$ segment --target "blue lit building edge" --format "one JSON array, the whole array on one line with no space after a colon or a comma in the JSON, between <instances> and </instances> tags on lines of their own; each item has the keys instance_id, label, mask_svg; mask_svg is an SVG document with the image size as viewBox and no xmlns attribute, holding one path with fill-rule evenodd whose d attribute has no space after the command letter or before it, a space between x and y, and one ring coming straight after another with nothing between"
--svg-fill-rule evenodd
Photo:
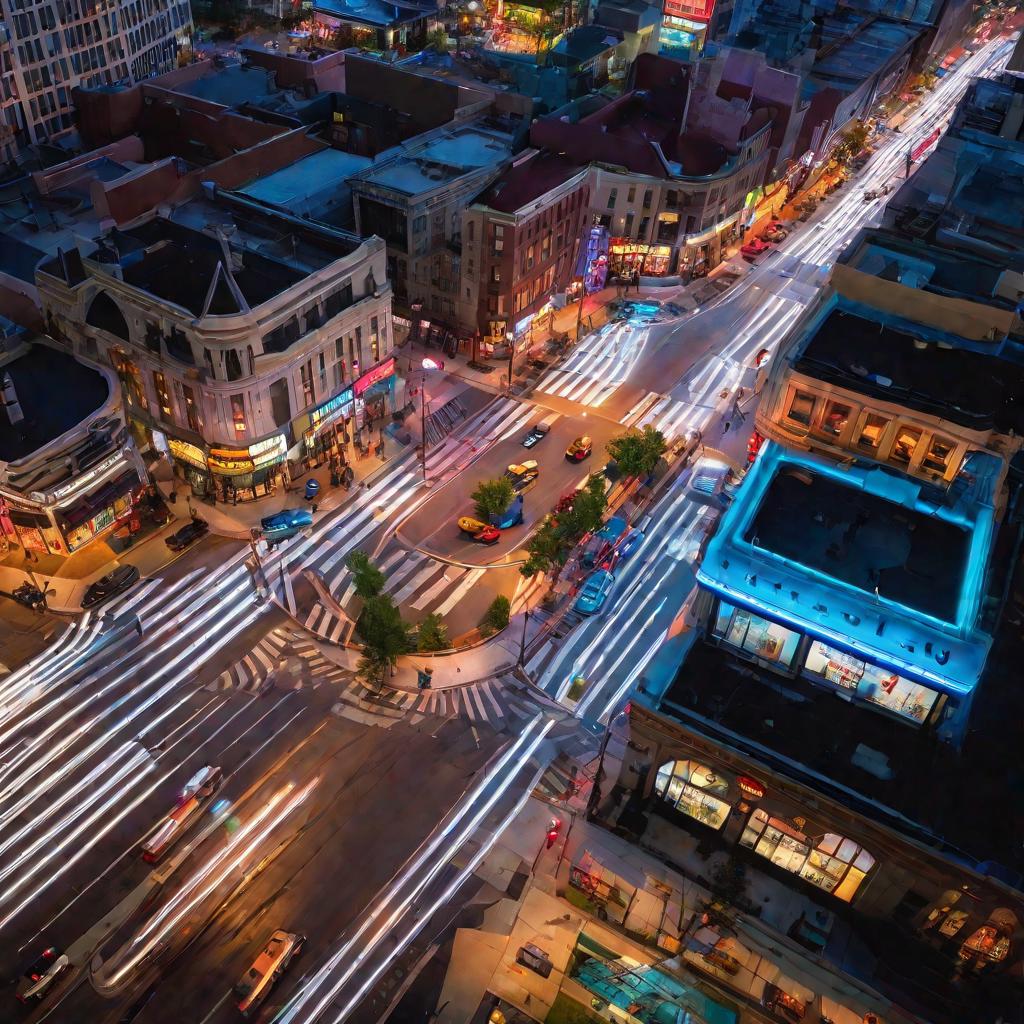
<instances>
[{"instance_id":1,"label":"blue lit building edge","mask_svg":"<svg viewBox=\"0 0 1024 1024\"><path fill-rule=\"evenodd\" d=\"M877 466L841 465L766 443L709 545L697 576L698 583L724 600L944 693L969 699L979 680L991 645L991 637L977 626L985 589L986 572L996 532L992 500L960 501L954 508L937 508L921 495L921 484ZM866 592L818 570L755 545L743 539L777 473L788 466L801 467L849 487L862 489L899 505L955 521L969 533L967 556L959 582L956 621L947 623L914 608Z\"/></svg>"}]
</instances>

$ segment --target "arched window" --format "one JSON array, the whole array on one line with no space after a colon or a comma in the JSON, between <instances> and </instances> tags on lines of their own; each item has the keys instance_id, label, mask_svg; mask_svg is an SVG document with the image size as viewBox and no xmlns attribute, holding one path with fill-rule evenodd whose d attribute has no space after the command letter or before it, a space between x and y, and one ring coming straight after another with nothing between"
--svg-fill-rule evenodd
<instances>
[{"instance_id":1,"label":"arched window","mask_svg":"<svg viewBox=\"0 0 1024 1024\"><path fill-rule=\"evenodd\" d=\"M126 341L130 340L128 325L124 315L115 301L106 292L100 291L94 298L86 315L86 323Z\"/></svg>"},{"instance_id":2,"label":"arched window","mask_svg":"<svg viewBox=\"0 0 1024 1024\"><path fill-rule=\"evenodd\" d=\"M724 798L728 796L729 784L711 769L693 760L670 761L660 768L656 776L655 793L673 808L715 829L723 828L732 807Z\"/></svg>"}]
</instances>

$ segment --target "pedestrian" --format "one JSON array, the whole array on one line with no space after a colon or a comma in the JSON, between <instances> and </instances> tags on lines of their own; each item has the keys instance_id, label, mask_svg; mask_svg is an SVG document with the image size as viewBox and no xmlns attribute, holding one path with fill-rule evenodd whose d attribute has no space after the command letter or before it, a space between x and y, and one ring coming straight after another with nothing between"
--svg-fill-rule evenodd
<instances>
[{"instance_id":1,"label":"pedestrian","mask_svg":"<svg viewBox=\"0 0 1024 1024\"><path fill-rule=\"evenodd\" d=\"M729 432L731 428L731 424L730 420L725 420L723 424L723 429L722 431L723 435Z\"/></svg>"}]
</instances>

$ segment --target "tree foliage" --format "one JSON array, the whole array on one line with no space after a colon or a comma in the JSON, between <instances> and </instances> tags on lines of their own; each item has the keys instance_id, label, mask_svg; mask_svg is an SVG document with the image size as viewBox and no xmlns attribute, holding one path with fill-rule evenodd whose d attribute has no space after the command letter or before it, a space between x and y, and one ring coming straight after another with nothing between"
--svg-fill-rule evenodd
<instances>
[{"instance_id":1,"label":"tree foliage","mask_svg":"<svg viewBox=\"0 0 1024 1024\"><path fill-rule=\"evenodd\" d=\"M438 24L428 32L426 36L426 47L434 50L439 53L444 54L448 52L448 34L446 28Z\"/></svg>"},{"instance_id":2,"label":"tree foliage","mask_svg":"<svg viewBox=\"0 0 1024 1024\"><path fill-rule=\"evenodd\" d=\"M355 629L363 643L365 656L384 659L390 668L394 668L399 656L410 652L414 647L409 625L403 620L399 610L388 595L379 595L366 599Z\"/></svg>"},{"instance_id":3,"label":"tree foliage","mask_svg":"<svg viewBox=\"0 0 1024 1024\"><path fill-rule=\"evenodd\" d=\"M450 644L447 629L440 614L430 613L420 623L416 633L417 647L418 652L432 652L450 649Z\"/></svg>"},{"instance_id":4,"label":"tree foliage","mask_svg":"<svg viewBox=\"0 0 1024 1024\"><path fill-rule=\"evenodd\" d=\"M480 481L475 490L470 494L477 516L486 522L493 515L500 515L505 512L515 497L515 490L512 484L508 479L502 477L496 479Z\"/></svg>"},{"instance_id":5,"label":"tree foliage","mask_svg":"<svg viewBox=\"0 0 1024 1024\"><path fill-rule=\"evenodd\" d=\"M840 163L847 163L855 157L864 147L869 135L869 130L863 122L858 121L842 133L839 141L833 151L833 158Z\"/></svg>"},{"instance_id":6,"label":"tree foliage","mask_svg":"<svg viewBox=\"0 0 1024 1024\"><path fill-rule=\"evenodd\" d=\"M346 566L353 575L354 588L357 595L364 600L379 596L383 590L386 580L384 574L372 561L364 551L357 549L350 552L346 559Z\"/></svg>"},{"instance_id":7,"label":"tree foliage","mask_svg":"<svg viewBox=\"0 0 1024 1024\"><path fill-rule=\"evenodd\" d=\"M489 636L505 628L508 624L510 616L510 601L505 595L497 595L490 604L483 617L480 624L480 630L485 636Z\"/></svg>"},{"instance_id":8,"label":"tree foliage","mask_svg":"<svg viewBox=\"0 0 1024 1024\"><path fill-rule=\"evenodd\" d=\"M607 446L608 453L614 460L621 472L628 477L646 477L652 473L667 450L667 444L663 434L648 424L641 430L630 430L612 439Z\"/></svg>"},{"instance_id":9,"label":"tree foliage","mask_svg":"<svg viewBox=\"0 0 1024 1024\"><path fill-rule=\"evenodd\" d=\"M584 487L574 493L569 501L560 503L556 511L549 515L526 545L528 559L520 568L520 574L530 577L540 572L550 572L561 568L565 563L571 551L584 535L599 528L603 520L607 506L603 479L599 476L592 476Z\"/></svg>"},{"instance_id":10,"label":"tree foliage","mask_svg":"<svg viewBox=\"0 0 1024 1024\"><path fill-rule=\"evenodd\" d=\"M356 674L367 686L371 687L379 692L386 683L390 668L390 664L387 658L378 651L371 648L365 648L364 652L357 663Z\"/></svg>"}]
</instances>

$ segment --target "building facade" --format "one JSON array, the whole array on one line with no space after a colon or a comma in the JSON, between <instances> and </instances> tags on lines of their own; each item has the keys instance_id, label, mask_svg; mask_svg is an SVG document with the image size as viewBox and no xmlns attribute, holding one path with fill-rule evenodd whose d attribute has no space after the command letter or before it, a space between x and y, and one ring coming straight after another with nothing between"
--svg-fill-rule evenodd
<instances>
[{"instance_id":1,"label":"building facade","mask_svg":"<svg viewBox=\"0 0 1024 1024\"><path fill-rule=\"evenodd\" d=\"M62 253L39 268L37 282L50 331L79 353L113 367L120 376L130 419L140 441L168 454L197 494L243 501L269 494L290 464L318 463L335 455L334 436L347 428L357 430L393 409L394 369L390 299L383 242L372 238L366 241L263 209L254 203L214 193L129 229L110 231L91 252Z\"/></svg>"},{"instance_id":2,"label":"building facade","mask_svg":"<svg viewBox=\"0 0 1024 1024\"><path fill-rule=\"evenodd\" d=\"M73 122L73 88L133 83L174 68L180 47L191 42L191 12L187 0L130 0L109 5L89 5L76 0L46 0L42 3L19 0L1 0L0 7L2 40L0 44L0 154L11 160L20 147L39 142L70 127Z\"/></svg>"}]
</instances>

